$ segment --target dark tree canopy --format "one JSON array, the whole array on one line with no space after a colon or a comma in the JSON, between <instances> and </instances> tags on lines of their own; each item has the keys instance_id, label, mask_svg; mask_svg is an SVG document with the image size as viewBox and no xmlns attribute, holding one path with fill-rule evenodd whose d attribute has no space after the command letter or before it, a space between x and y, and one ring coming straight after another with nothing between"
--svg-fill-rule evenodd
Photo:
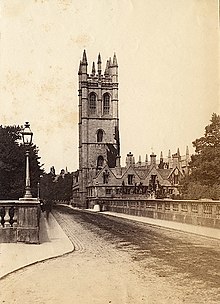
<instances>
[{"instance_id":1,"label":"dark tree canopy","mask_svg":"<svg viewBox=\"0 0 220 304\"><path fill-rule=\"evenodd\" d=\"M204 197L209 198L219 198L220 194L220 116L214 113L211 118L210 124L205 127L205 133L203 137L197 139L192 143L195 148L195 155L193 155L190 164L190 169L191 173L189 177L185 183L184 188L191 198L200 198Z\"/></svg>"},{"instance_id":2,"label":"dark tree canopy","mask_svg":"<svg viewBox=\"0 0 220 304\"><path fill-rule=\"evenodd\" d=\"M55 198L55 174L52 173L54 172L51 172L47 174L44 174L40 181L40 198L46 201L50 201L49 200L53 201Z\"/></svg>"},{"instance_id":3,"label":"dark tree canopy","mask_svg":"<svg viewBox=\"0 0 220 304\"><path fill-rule=\"evenodd\" d=\"M43 200L48 201L70 201L70 200L72 196L72 185L73 177L71 173L68 173L62 174L63 169L60 174L61 175L55 175L55 170L53 166L50 171L50 173L46 174L41 178L40 187L40 196Z\"/></svg>"},{"instance_id":4,"label":"dark tree canopy","mask_svg":"<svg viewBox=\"0 0 220 304\"><path fill-rule=\"evenodd\" d=\"M56 185L56 196L57 200L61 200L68 201L71 199L72 195L72 184L73 178L72 174L68 173L64 175L65 176L60 175L57 180Z\"/></svg>"},{"instance_id":5,"label":"dark tree canopy","mask_svg":"<svg viewBox=\"0 0 220 304\"><path fill-rule=\"evenodd\" d=\"M204 136L194 141L193 144L196 154L192 156L192 160L190 166L192 171L191 178L192 179L199 182L204 185L211 186L215 184L220 184L220 173L219 175L220 169L220 116L216 114L212 114L211 123L205 127L205 132Z\"/></svg>"},{"instance_id":6,"label":"dark tree canopy","mask_svg":"<svg viewBox=\"0 0 220 304\"><path fill-rule=\"evenodd\" d=\"M207 125L205 128L205 132L204 136L198 139L196 139L193 143L194 148L195 146L195 152L198 154L204 153L208 154L208 153L213 150L206 150L209 148L220 148L220 116L215 113L213 113L211 119L211 124Z\"/></svg>"},{"instance_id":7,"label":"dark tree canopy","mask_svg":"<svg viewBox=\"0 0 220 304\"><path fill-rule=\"evenodd\" d=\"M21 142L21 133L20 135L21 128L18 126L8 126L6 127L0 126L0 199L18 199L24 195L25 183L25 148ZM32 144L30 148L30 171L31 185L32 195L37 198L37 185L40 176L43 172L42 165L40 165L40 158L38 155L38 150L36 146Z\"/></svg>"}]
</instances>

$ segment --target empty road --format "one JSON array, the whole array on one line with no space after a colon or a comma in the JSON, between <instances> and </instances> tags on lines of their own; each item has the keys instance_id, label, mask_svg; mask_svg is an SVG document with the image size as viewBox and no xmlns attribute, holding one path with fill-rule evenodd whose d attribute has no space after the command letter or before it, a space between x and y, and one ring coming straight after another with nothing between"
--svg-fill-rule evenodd
<instances>
[{"instance_id":1,"label":"empty road","mask_svg":"<svg viewBox=\"0 0 220 304\"><path fill-rule=\"evenodd\" d=\"M215 304L220 303L220 241L181 232L157 227L125 219L108 216L103 213L95 213L70 209L64 206L59 206L52 213L75 246L75 251L67 255L33 265L9 275L0 281L0 303L56 303L96 304L112 303L116 304L139 303L159 304L168 303L184 303L193 304L202 303Z\"/></svg>"}]
</instances>

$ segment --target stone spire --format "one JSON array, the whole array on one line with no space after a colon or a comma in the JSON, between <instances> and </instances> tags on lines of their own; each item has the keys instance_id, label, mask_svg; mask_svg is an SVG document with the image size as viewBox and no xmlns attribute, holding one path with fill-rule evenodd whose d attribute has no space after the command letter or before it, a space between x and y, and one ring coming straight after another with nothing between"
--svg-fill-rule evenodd
<instances>
[{"instance_id":1,"label":"stone spire","mask_svg":"<svg viewBox=\"0 0 220 304\"><path fill-rule=\"evenodd\" d=\"M111 57L109 57L108 64L108 71L109 75L112 75L112 66Z\"/></svg>"},{"instance_id":2,"label":"stone spire","mask_svg":"<svg viewBox=\"0 0 220 304\"><path fill-rule=\"evenodd\" d=\"M109 75L109 62L107 59L106 66L104 74L105 76Z\"/></svg>"},{"instance_id":3,"label":"stone spire","mask_svg":"<svg viewBox=\"0 0 220 304\"><path fill-rule=\"evenodd\" d=\"M82 75L82 80L86 80L85 79L87 76L87 67L88 63L87 62L86 52L84 49L83 53L83 57L80 65L81 67L81 73L83 76Z\"/></svg>"},{"instance_id":4,"label":"stone spire","mask_svg":"<svg viewBox=\"0 0 220 304\"><path fill-rule=\"evenodd\" d=\"M84 49L83 54L82 64L87 64L87 59L86 52Z\"/></svg>"},{"instance_id":5,"label":"stone spire","mask_svg":"<svg viewBox=\"0 0 220 304\"><path fill-rule=\"evenodd\" d=\"M113 58L113 62L112 66L117 67L118 67L117 60L115 52Z\"/></svg>"},{"instance_id":6,"label":"stone spire","mask_svg":"<svg viewBox=\"0 0 220 304\"><path fill-rule=\"evenodd\" d=\"M95 68L95 62L93 62L92 69L92 76L95 76L96 71Z\"/></svg>"},{"instance_id":7,"label":"stone spire","mask_svg":"<svg viewBox=\"0 0 220 304\"><path fill-rule=\"evenodd\" d=\"M78 75L81 75L82 73L82 66L81 68L82 63L80 59L80 61L78 73Z\"/></svg>"},{"instance_id":8,"label":"stone spire","mask_svg":"<svg viewBox=\"0 0 220 304\"><path fill-rule=\"evenodd\" d=\"M118 67L116 55L114 52L113 61L113 65L112 63L111 68L112 82L114 83L118 83Z\"/></svg>"},{"instance_id":9,"label":"stone spire","mask_svg":"<svg viewBox=\"0 0 220 304\"><path fill-rule=\"evenodd\" d=\"M98 63L97 61L98 67L98 75L101 76L101 62L102 64L101 60L101 56L99 52L98 59Z\"/></svg>"}]
</instances>

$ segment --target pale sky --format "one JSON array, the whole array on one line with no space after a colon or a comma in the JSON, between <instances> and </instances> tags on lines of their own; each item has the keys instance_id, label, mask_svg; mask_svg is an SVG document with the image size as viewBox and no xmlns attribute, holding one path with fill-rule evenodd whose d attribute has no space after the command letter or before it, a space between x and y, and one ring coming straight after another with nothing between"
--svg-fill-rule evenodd
<instances>
[{"instance_id":1,"label":"pale sky","mask_svg":"<svg viewBox=\"0 0 220 304\"><path fill-rule=\"evenodd\" d=\"M161 149L166 157L170 148L174 154L179 146L181 154L185 154L186 145L193 153L192 141L202 136L213 112L219 113L218 41L219 37L218 16L218 0L62 0L2 0L0 4L1 12L1 55L0 78L1 82L0 109L0 125L22 125L26 120L30 122L34 136L33 140L39 148L39 155L46 171L54 165L57 173L67 166L70 172L78 168L78 66L84 48L87 52L89 74L93 60L97 63L97 56L100 51L104 69L106 61L116 51L119 67L119 77L120 129L122 165L126 155L130 150L134 155L137 162L140 154L144 162L146 152L149 155L153 150L159 157Z\"/></svg>"}]
</instances>

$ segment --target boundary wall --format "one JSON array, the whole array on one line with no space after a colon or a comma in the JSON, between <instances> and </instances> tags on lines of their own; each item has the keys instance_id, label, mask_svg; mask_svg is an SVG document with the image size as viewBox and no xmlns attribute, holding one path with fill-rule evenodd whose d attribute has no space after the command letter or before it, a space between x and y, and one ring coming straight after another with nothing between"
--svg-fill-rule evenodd
<instances>
[{"instance_id":1,"label":"boundary wall","mask_svg":"<svg viewBox=\"0 0 220 304\"><path fill-rule=\"evenodd\" d=\"M160 199L134 198L94 198L88 200L88 207L93 209L95 205L99 205L101 211L109 211L127 214L131 215L147 217L155 219L165 220L179 222L188 224L197 225L215 228L220 228L220 201L208 200L182 200Z\"/></svg>"}]
</instances>

